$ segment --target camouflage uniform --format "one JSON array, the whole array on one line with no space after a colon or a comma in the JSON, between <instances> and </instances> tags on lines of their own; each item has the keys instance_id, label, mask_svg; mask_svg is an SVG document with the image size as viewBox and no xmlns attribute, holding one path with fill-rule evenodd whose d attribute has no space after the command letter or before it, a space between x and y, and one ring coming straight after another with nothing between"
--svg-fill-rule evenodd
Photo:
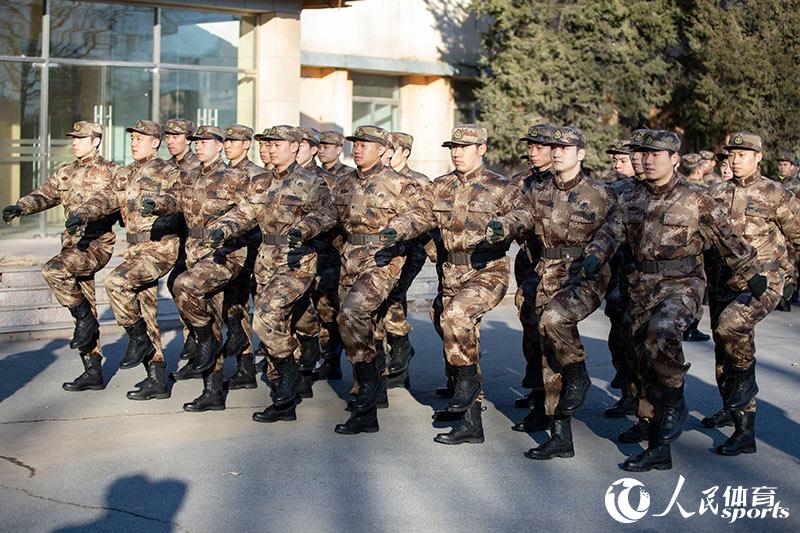
<instances>
[{"instance_id":1,"label":"camouflage uniform","mask_svg":"<svg viewBox=\"0 0 800 533\"><path fill-rule=\"evenodd\" d=\"M328 167L323 165L323 169L337 177L343 176L355 170L353 167L346 165L339 160L338 160ZM339 146L343 146L344 137L342 134L334 131L323 131L320 136L320 144L333 144Z\"/></svg>"}]
</instances>

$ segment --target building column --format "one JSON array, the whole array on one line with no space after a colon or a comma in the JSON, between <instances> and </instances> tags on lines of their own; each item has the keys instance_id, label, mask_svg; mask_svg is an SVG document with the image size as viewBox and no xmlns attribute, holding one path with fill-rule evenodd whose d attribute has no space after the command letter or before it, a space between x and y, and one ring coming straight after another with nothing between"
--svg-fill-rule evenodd
<instances>
[{"instance_id":1,"label":"building column","mask_svg":"<svg viewBox=\"0 0 800 533\"><path fill-rule=\"evenodd\" d=\"M299 8L294 12L275 12L263 14L259 17L257 63L258 78L257 83L257 103L256 130L260 131L267 127L278 124L298 125L300 116L300 12Z\"/></svg>"},{"instance_id":2,"label":"building column","mask_svg":"<svg viewBox=\"0 0 800 533\"><path fill-rule=\"evenodd\" d=\"M348 78L348 71L330 68L302 67L301 92L302 111L300 117L300 126L313 127L320 130L331 130L347 134L351 134L352 118L352 83Z\"/></svg>"},{"instance_id":3,"label":"building column","mask_svg":"<svg viewBox=\"0 0 800 533\"><path fill-rule=\"evenodd\" d=\"M448 150L441 147L442 142L450 138L453 120L453 99L449 79L441 76L406 76L402 78L401 95L401 131L407 132L415 137L409 164L411 168L433 178L451 171L451 164Z\"/></svg>"}]
</instances>

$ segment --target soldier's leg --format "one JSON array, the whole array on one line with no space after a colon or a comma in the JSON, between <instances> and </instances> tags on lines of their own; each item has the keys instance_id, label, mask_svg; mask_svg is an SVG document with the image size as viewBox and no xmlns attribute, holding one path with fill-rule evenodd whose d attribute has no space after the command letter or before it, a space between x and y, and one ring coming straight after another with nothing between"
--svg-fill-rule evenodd
<instances>
[{"instance_id":1,"label":"soldier's leg","mask_svg":"<svg viewBox=\"0 0 800 533\"><path fill-rule=\"evenodd\" d=\"M228 335L223 350L225 357L235 356L237 364L236 372L228 381L228 390L257 388L253 343L250 320L250 289L252 272L244 269L237 275L223 290L224 294L223 303L223 317L228 329Z\"/></svg>"},{"instance_id":2,"label":"soldier's leg","mask_svg":"<svg viewBox=\"0 0 800 533\"><path fill-rule=\"evenodd\" d=\"M728 291L712 292L709 299L709 309L712 334L714 341L715 365L715 378L723 405L721 409L712 415L702 419L701 423L708 428L733 426L733 419L725 406L726 399L730 393L732 382L730 373L726 372L725 365L726 359L722 341L718 331L722 312L738 295Z\"/></svg>"},{"instance_id":3,"label":"soldier's leg","mask_svg":"<svg viewBox=\"0 0 800 533\"><path fill-rule=\"evenodd\" d=\"M225 410L225 396L223 380L223 372L224 354L223 350L218 350L213 366L202 373L204 386L201 395L192 401L184 404L183 409L188 412L202 412L210 410ZM221 343L222 333L220 325L224 320L224 288L218 288L206 296L207 307L212 317L212 335ZM231 274L223 270L208 269L205 274L209 277L224 277ZM185 275L181 275L179 282L184 279Z\"/></svg>"},{"instance_id":4,"label":"soldier's leg","mask_svg":"<svg viewBox=\"0 0 800 533\"><path fill-rule=\"evenodd\" d=\"M388 344L391 351L391 360L388 366L389 374L395 376L406 374L414 351L409 339L409 334L412 328L407 319L407 294L414 280L420 273L427 259L424 247L418 243L413 243L409 252L398 282L389 298L389 305L383 324L386 331Z\"/></svg>"},{"instance_id":5,"label":"soldier's leg","mask_svg":"<svg viewBox=\"0 0 800 533\"><path fill-rule=\"evenodd\" d=\"M168 290L174 299L175 295L174 288L175 281L180 275L186 271L186 255L184 238L180 240L178 257L173 268L168 275L166 283ZM197 348L196 338L192 329L187 325L187 321L181 316L179 311L179 319L182 324L184 344L180 354L180 359L192 359Z\"/></svg>"},{"instance_id":6,"label":"soldier's leg","mask_svg":"<svg viewBox=\"0 0 800 533\"><path fill-rule=\"evenodd\" d=\"M300 398L313 398L313 370L322 357L320 342L320 321L311 296L315 289L316 280L313 280L308 290L294 307L294 315L291 320L299 346L295 349L294 356L302 377L302 381L299 390Z\"/></svg>"},{"instance_id":7,"label":"soldier's leg","mask_svg":"<svg viewBox=\"0 0 800 533\"><path fill-rule=\"evenodd\" d=\"M320 324L320 341L322 349L322 362L313 372L315 379L341 379L341 356L343 349L343 344L337 321L340 306L339 291L340 262L338 255L334 257L320 256L323 266L319 271L316 287L312 294L313 302L316 309Z\"/></svg>"}]
</instances>

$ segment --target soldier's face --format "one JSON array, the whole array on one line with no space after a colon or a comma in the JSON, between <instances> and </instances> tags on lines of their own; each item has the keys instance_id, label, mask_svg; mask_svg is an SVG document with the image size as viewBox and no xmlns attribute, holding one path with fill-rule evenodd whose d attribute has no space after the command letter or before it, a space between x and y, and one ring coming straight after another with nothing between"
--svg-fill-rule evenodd
<instances>
[{"instance_id":1,"label":"soldier's face","mask_svg":"<svg viewBox=\"0 0 800 533\"><path fill-rule=\"evenodd\" d=\"M730 165L729 161L727 160L722 161L720 165L720 173L723 180L729 180L733 178L733 172Z\"/></svg>"},{"instance_id":2,"label":"soldier's face","mask_svg":"<svg viewBox=\"0 0 800 533\"><path fill-rule=\"evenodd\" d=\"M342 147L334 144L321 144L318 151L317 156L320 162L324 164L328 164L336 161L339 157L342 151Z\"/></svg>"},{"instance_id":3,"label":"soldier's face","mask_svg":"<svg viewBox=\"0 0 800 533\"><path fill-rule=\"evenodd\" d=\"M99 138L90 136L88 137L72 137L72 151L74 156L79 159L87 156L95 150L95 140L99 146Z\"/></svg>"},{"instance_id":4,"label":"soldier's face","mask_svg":"<svg viewBox=\"0 0 800 533\"><path fill-rule=\"evenodd\" d=\"M778 170L780 175L784 177L789 177L793 176L797 169L797 167L788 161L778 161Z\"/></svg>"},{"instance_id":5,"label":"soldier's face","mask_svg":"<svg viewBox=\"0 0 800 533\"><path fill-rule=\"evenodd\" d=\"M243 140L226 140L224 144L224 152L229 161L237 161L245 156L250 147L251 142Z\"/></svg>"},{"instance_id":6,"label":"soldier's face","mask_svg":"<svg viewBox=\"0 0 800 533\"><path fill-rule=\"evenodd\" d=\"M316 154L318 150L316 146L311 145L308 141L304 140L299 144L299 148L297 156L297 161L302 164L304 164L312 160Z\"/></svg>"},{"instance_id":7,"label":"soldier's face","mask_svg":"<svg viewBox=\"0 0 800 533\"><path fill-rule=\"evenodd\" d=\"M371 168L380 161L387 148L379 143L364 141L355 141L353 144L353 160L360 169L366 170Z\"/></svg>"},{"instance_id":8,"label":"soldier's face","mask_svg":"<svg viewBox=\"0 0 800 533\"><path fill-rule=\"evenodd\" d=\"M160 139L137 132L131 132L131 155L135 161L141 161L155 154L160 144Z\"/></svg>"},{"instance_id":9,"label":"soldier's face","mask_svg":"<svg viewBox=\"0 0 800 533\"><path fill-rule=\"evenodd\" d=\"M541 170L551 166L552 162L551 155L552 150L550 146L536 143L529 143L527 145L527 154L529 162L531 166Z\"/></svg>"},{"instance_id":10,"label":"soldier's face","mask_svg":"<svg viewBox=\"0 0 800 533\"><path fill-rule=\"evenodd\" d=\"M487 147L484 143L480 145L473 144L469 145L454 145L450 147L451 160L456 170L463 173L467 173L479 167L482 163L482 157L485 153Z\"/></svg>"},{"instance_id":11,"label":"soldier's face","mask_svg":"<svg viewBox=\"0 0 800 533\"><path fill-rule=\"evenodd\" d=\"M386 150L381 157L381 163L385 166L389 166L393 157L396 151L392 148L387 148Z\"/></svg>"},{"instance_id":12,"label":"soldier's face","mask_svg":"<svg viewBox=\"0 0 800 533\"><path fill-rule=\"evenodd\" d=\"M585 158L585 149L580 149L576 146L561 146L557 145L551 147L551 155L554 170L559 173L573 170L580 165L581 161Z\"/></svg>"},{"instance_id":13,"label":"soldier's face","mask_svg":"<svg viewBox=\"0 0 800 533\"><path fill-rule=\"evenodd\" d=\"M634 170L631 161L631 156L624 154L612 154L612 168L616 173L622 174L626 176L630 176L634 175Z\"/></svg>"},{"instance_id":14,"label":"soldier's face","mask_svg":"<svg viewBox=\"0 0 800 533\"><path fill-rule=\"evenodd\" d=\"M642 176L644 173L644 168L642 163L642 159L643 153L638 151L631 152L630 158L632 167L634 172L636 176Z\"/></svg>"},{"instance_id":15,"label":"soldier's face","mask_svg":"<svg viewBox=\"0 0 800 533\"><path fill-rule=\"evenodd\" d=\"M642 152L642 163L644 167L645 176L648 181L661 182L670 178L675 170L675 166L679 163L680 159L678 155L665 150L659 151L650 151Z\"/></svg>"},{"instance_id":16,"label":"soldier's face","mask_svg":"<svg viewBox=\"0 0 800 533\"><path fill-rule=\"evenodd\" d=\"M270 163L280 170L283 170L289 166L295 161L299 150L299 143L285 140L270 140L269 145Z\"/></svg>"},{"instance_id":17,"label":"soldier's face","mask_svg":"<svg viewBox=\"0 0 800 533\"><path fill-rule=\"evenodd\" d=\"M205 164L213 162L219 155L223 147L223 143L215 139L205 139L201 140L197 140L195 149L198 159Z\"/></svg>"},{"instance_id":18,"label":"soldier's face","mask_svg":"<svg viewBox=\"0 0 800 533\"><path fill-rule=\"evenodd\" d=\"M169 153L173 156L178 156L186 152L190 143L185 134L171 134L169 133L165 135L165 139Z\"/></svg>"},{"instance_id":19,"label":"soldier's face","mask_svg":"<svg viewBox=\"0 0 800 533\"><path fill-rule=\"evenodd\" d=\"M271 162L269 152L269 141L259 141L259 156L262 162L266 165L271 165Z\"/></svg>"},{"instance_id":20,"label":"soldier's face","mask_svg":"<svg viewBox=\"0 0 800 533\"><path fill-rule=\"evenodd\" d=\"M753 150L749 150L733 149L730 154L729 159L734 176L742 178L749 176L756 172L758 165L762 158L762 154Z\"/></svg>"},{"instance_id":21,"label":"soldier's face","mask_svg":"<svg viewBox=\"0 0 800 533\"><path fill-rule=\"evenodd\" d=\"M390 165L395 169L402 169L405 165L410 155L410 151L406 148L401 147L396 150L392 156L390 161Z\"/></svg>"}]
</instances>

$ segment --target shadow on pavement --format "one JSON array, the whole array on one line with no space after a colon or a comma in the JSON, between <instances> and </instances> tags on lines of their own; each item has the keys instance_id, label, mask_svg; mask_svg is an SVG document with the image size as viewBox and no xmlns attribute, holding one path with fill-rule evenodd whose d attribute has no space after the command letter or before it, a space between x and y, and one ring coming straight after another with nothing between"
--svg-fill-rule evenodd
<instances>
[{"instance_id":1,"label":"shadow on pavement","mask_svg":"<svg viewBox=\"0 0 800 533\"><path fill-rule=\"evenodd\" d=\"M54 352L66 345L68 341L63 340L51 340L44 347L32 351L8 355L0 359L0 375L2 379L0 383L0 402L11 396L31 381L55 361ZM75 359L76 371L75 375L79 375L82 368L80 360L76 355Z\"/></svg>"}]
</instances>

